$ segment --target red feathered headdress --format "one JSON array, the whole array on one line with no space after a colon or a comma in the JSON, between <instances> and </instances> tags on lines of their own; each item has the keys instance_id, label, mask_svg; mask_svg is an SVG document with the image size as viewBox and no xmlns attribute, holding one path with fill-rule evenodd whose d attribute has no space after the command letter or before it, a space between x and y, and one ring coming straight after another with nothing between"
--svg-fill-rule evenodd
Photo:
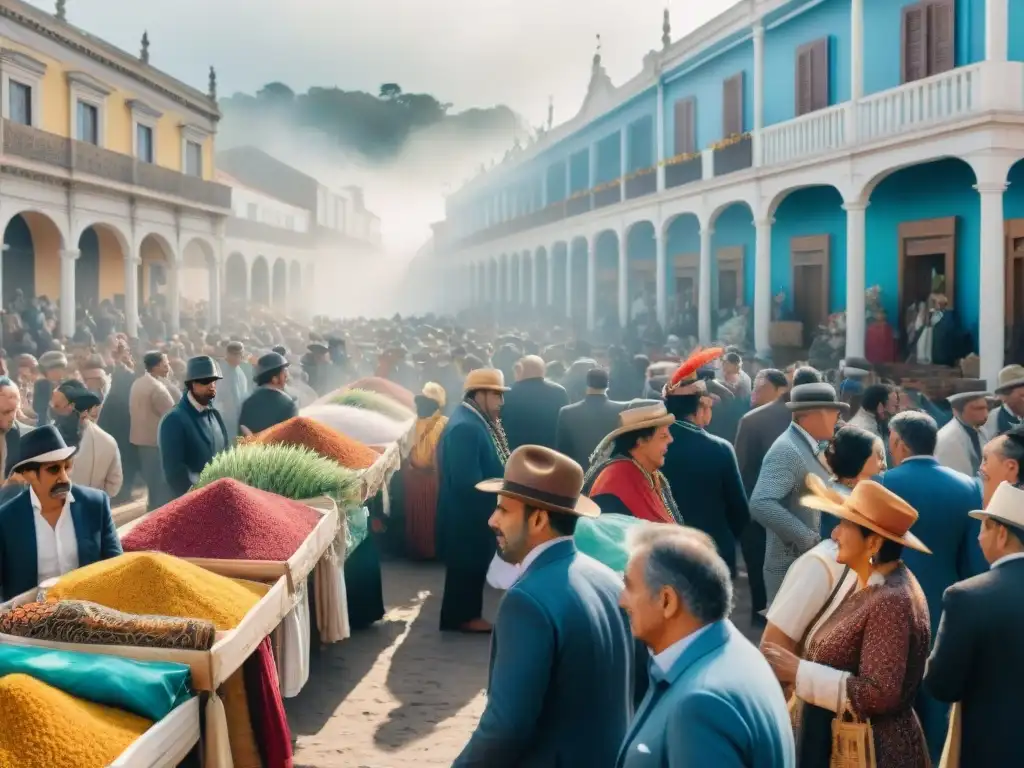
<instances>
[{"instance_id":1,"label":"red feathered headdress","mask_svg":"<svg viewBox=\"0 0 1024 768\"><path fill-rule=\"evenodd\" d=\"M680 395L701 393L700 381L697 376L699 370L723 356L725 352L724 348L719 347L704 349L698 347L679 367L665 387L665 394L673 394Z\"/></svg>"}]
</instances>

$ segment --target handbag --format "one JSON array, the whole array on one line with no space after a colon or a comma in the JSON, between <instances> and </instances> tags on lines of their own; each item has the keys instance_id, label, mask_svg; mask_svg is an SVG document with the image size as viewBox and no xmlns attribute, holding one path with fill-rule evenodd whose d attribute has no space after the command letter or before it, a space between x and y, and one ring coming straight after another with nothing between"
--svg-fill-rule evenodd
<instances>
[{"instance_id":1,"label":"handbag","mask_svg":"<svg viewBox=\"0 0 1024 768\"><path fill-rule=\"evenodd\" d=\"M958 702L952 705L950 713L949 726L946 740L939 764L939 768L960 768L961 758L962 712L962 703Z\"/></svg>"},{"instance_id":2,"label":"handbag","mask_svg":"<svg viewBox=\"0 0 1024 768\"><path fill-rule=\"evenodd\" d=\"M877 768L872 728L869 720L861 721L845 706L844 710L835 717L832 724L832 745L829 768Z\"/></svg>"}]
</instances>

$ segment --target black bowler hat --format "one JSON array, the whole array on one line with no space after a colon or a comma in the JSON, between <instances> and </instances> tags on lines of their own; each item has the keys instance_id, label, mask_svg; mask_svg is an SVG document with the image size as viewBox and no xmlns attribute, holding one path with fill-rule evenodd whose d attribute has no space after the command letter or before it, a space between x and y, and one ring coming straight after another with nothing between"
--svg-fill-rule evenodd
<instances>
[{"instance_id":1,"label":"black bowler hat","mask_svg":"<svg viewBox=\"0 0 1024 768\"><path fill-rule=\"evenodd\" d=\"M64 461L74 455L77 450L75 446L69 447L56 427L52 425L45 425L28 431L23 434L20 441L18 461L11 469L11 473L16 472L24 465L30 463L44 464Z\"/></svg>"},{"instance_id":2,"label":"black bowler hat","mask_svg":"<svg viewBox=\"0 0 1024 768\"><path fill-rule=\"evenodd\" d=\"M223 379L223 377L218 364L213 358L207 355L203 355L189 358L186 365L186 372L184 380L186 384L194 381L215 380Z\"/></svg>"},{"instance_id":3,"label":"black bowler hat","mask_svg":"<svg viewBox=\"0 0 1024 768\"><path fill-rule=\"evenodd\" d=\"M254 375L255 378L259 378L268 373L288 367L289 363L284 356L276 352L269 352L258 359Z\"/></svg>"},{"instance_id":4,"label":"black bowler hat","mask_svg":"<svg viewBox=\"0 0 1024 768\"><path fill-rule=\"evenodd\" d=\"M94 407L102 404L103 398L98 394L90 390L85 390L74 393L69 400L77 412L85 412Z\"/></svg>"},{"instance_id":5,"label":"black bowler hat","mask_svg":"<svg viewBox=\"0 0 1024 768\"><path fill-rule=\"evenodd\" d=\"M795 412L829 409L840 411L845 415L849 410L850 406L846 403L837 400L836 390L829 384L825 383L809 383L793 387L790 392L790 401L786 404L789 410Z\"/></svg>"}]
</instances>

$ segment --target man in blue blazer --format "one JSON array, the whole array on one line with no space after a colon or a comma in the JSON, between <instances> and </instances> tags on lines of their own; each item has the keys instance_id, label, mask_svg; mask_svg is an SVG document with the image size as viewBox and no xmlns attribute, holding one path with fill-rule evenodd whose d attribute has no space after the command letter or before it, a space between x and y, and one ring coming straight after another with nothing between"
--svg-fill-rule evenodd
<instances>
[{"instance_id":1,"label":"man in blue blazer","mask_svg":"<svg viewBox=\"0 0 1024 768\"><path fill-rule=\"evenodd\" d=\"M76 447L68 447L56 427L48 425L24 433L20 443L20 456L4 489L3 496L7 498L0 506L0 590L4 601L35 588L42 582L83 566L122 554L122 549L112 517L109 498L105 492L81 486L73 486L69 476Z\"/></svg>"},{"instance_id":2,"label":"man in blue blazer","mask_svg":"<svg viewBox=\"0 0 1024 768\"><path fill-rule=\"evenodd\" d=\"M478 484L480 491L498 494L498 504L489 521L503 559L520 566L520 576L506 594L499 608L492 643L487 705L476 730L452 768L546 768L556 766L596 768L612 768L632 712L635 647L626 618L618 605L623 583L611 569L577 551L572 538L580 516L597 517L601 511L595 503L582 495L583 469L570 458L545 447L527 445L511 453L502 478Z\"/></svg>"},{"instance_id":3,"label":"man in blue blazer","mask_svg":"<svg viewBox=\"0 0 1024 768\"><path fill-rule=\"evenodd\" d=\"M940 465L934 456L938 435L938 426L931 416L919 411L904 411L890 420L889 448L895 467L877 478L880 483L915 508L920 514L911 531L933 551L929 556L906 548L903 555L904 562L917 579L926 597L930 615L932 638L936 638L941 614L943 593L954 584L988 570L988 566L978 542L980 523L968 515L982 506L981 487L971 478L955 470ZM948 731L948 704L934 699L921 688L918 693L915 708L921 721L933 762L938 763Z\"/></svg>"},{"instance_id":4,"label":"man in blue blazer","mask_svg":"<svg viewBox=\"0 0 1024 768\"><path fill-rule=\"evenodd\" d=\"M649 525L636 530L631 541L633 549L626 571L622 604L629 615L633 633L651 649L650 686L623 743L615 765L620 768L795 768L796 762L794 740L783 692L764 657L728 620L733 600L731 576L710 537L694 529Z\"/></svg>"}]
</instances>

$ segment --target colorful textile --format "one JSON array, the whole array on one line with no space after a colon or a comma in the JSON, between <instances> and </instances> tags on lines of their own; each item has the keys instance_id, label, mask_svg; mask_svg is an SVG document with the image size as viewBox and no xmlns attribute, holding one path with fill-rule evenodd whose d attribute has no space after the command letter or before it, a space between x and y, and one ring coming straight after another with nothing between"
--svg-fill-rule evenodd
<instances>
[{"instance_id":1,"label":"colorful textile","mask_svg":"<svg viewBox=\"0 0 1024 768\"><path fill-rule=\"evenodd\" d=\"M406 466L400 474L403 481L405 542L406 554L418 559L430 560L435 557L436 521L438 490L438 477L436 469Z\"/></svg>"},{"instance_id":2,"label":"colorful textile","mask_svg":"<svg viewBox=\"0 0 1024 768\"><path fill-rule=\"evenodd\" d=\"M614 496L637 518L655 522L671 523L680 522L679 513L667 482L660 472L649 474L630 458L620 456L612 459L604 465L593 471L594 480L588 494L592 499L605 494Z\"/></svg>"},{"instance_id":3,"label":"colorful textile","mask_svg":"<svg viewBox=\"0 0 1024 768\"><path fill-rule=\"evenodd\" d=\"M415 467L421 469L433 469L436 465L436 449L442 433L447 423L448 419L439 412L427 418L417 420L415 427L415 438L409 456L410 463Z\"/></svg>"},{"instance_id":4,"label":"colorful textile","mask_svg":"<svg viewBox=\"0 0 1024 768\"><path fill-rule=\"evenodd\" d=\"M39 640L83 644L120 645L187 650L209 650L214 644L216 629L212 622L202 620L128 614L90 602L69 600L49 603L31 603L15 608L0 616L0 633Z\"/></svg>"},{"instance_id":5,"label":"colorful textile","mask_svg":"<svg viewBox=\"0 0 1024 768\"><path fill-rule=\"evenodd\" d=\"M191 671L187 665L163 662L142 662L105 655L62 651L25 646L0 645L0 678L12 674L24 674L81 699L127 711L157 722L193 695L189 688Z\"/></svg>"},{"instance_id":6,"label":"colorful textile","mask_svg":"<svg viewBox=\"0 0 1024 768\"><path fill-rule=\"evenodd\" d=\"M250 717L263 765L268 767L291 768L293 761L291 734L284 708L269 638L265 638L251 657L244 662L243 670Z\"/></svg>"}]
</instances>

